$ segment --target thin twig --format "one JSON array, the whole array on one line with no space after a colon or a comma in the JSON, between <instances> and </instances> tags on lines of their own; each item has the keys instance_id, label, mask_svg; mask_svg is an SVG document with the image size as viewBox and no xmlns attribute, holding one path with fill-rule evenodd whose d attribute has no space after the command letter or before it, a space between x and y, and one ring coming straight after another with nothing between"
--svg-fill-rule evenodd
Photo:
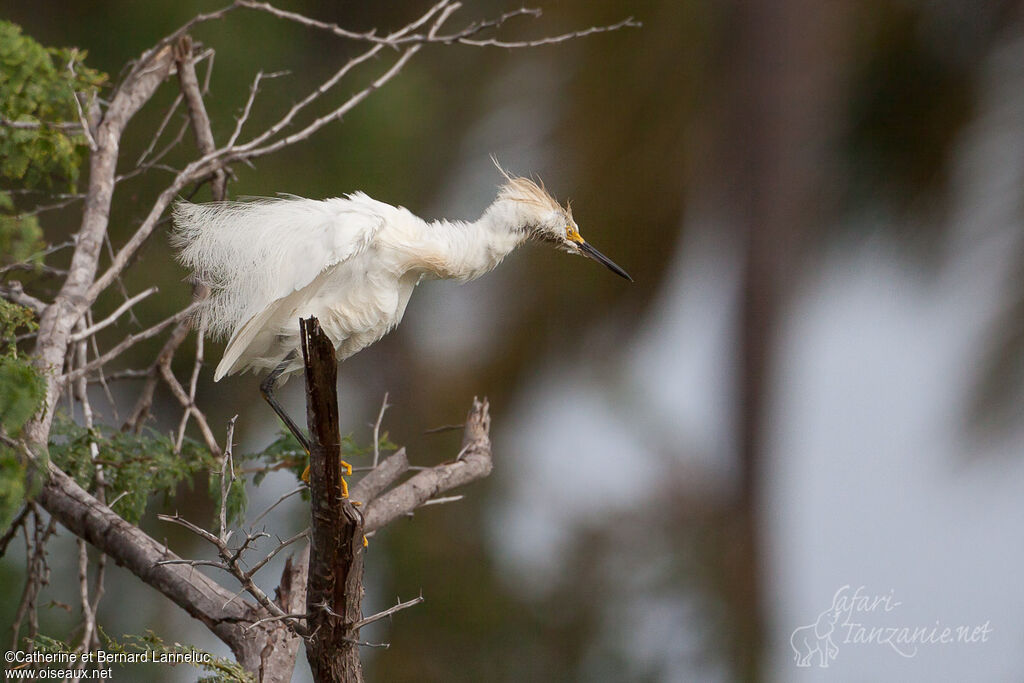
<instances>
[{"instance_id":1,"label":"thin twig","mask_svg":"<svg viewBox=\"0 0 1024 683\"><path fill-rule=\"evenodd\" d=\"M26 504L12 521L8 528L0 539L0 558L3 557L9 544L17 534L19 529L24 523L30 511L30 507Z\"/></svg>"},{"instance_id":2,"label":"thin twig","mask_svg":"<svg viewBox=\"0 0 1024 683\"><path fill-rule=\"evenodd\" d=\"M272 504L257 516L249 525L253 527L257 523L278 505L288 498L308 489L308 485L303 484L282 495Z\"/></svg>"},{"instance_id":3,"label":"thin twig","mask_svg":"<svg viewBox=\"0 0 1024 683\"><path fill-rule=\"evenodd\" d=\"M183 101L183 95L179 92L165 114L151 140L149 144L136 162L137 167L143 165L149 155L151 154L177 109Z\"/></svg>"},{"instance_id":4,"label":"thin twig","mask_svg":"<svg viewBox=\"0 0 1024 683\"><path fill-rule=\"evenodd\" d=\"M276 621L285 620L293 620L297 622L306 619L308 615L305 613L297 613L293 614L284 614L276 616L267 617L259 619L244 628L244 631L248 632L259 625Z\"/></svg>"},{"instance_id":5,"label":"thin twig","mask_svg":"<svg viewBox=\"0 0 1024 683\"><path fill-rule=\"evenodd\" d=\"M456 43L475 47L522 48L529 48L556 44L596 34L615 31L625 28L641 28L643 23L636 21L632 16L617 23L606 26L595 26L585 29L537 39L524 41L507 41L493 38L487 39L474 39L457 35L436 37L436 42L447 43Z\"/></svg>"},{"instance_id":6,"label":"thin twig","mask_svg":"<svg viewBox=\"0 0 1024 683\"><path fill-rule=\"evenodd\" d=\"M229 536L227 529L227 509L230 490L235 480L235 475L233 465L233 440L235 424L238 416L234 415L228 422L225 446L222 458L220 477L221 493L219 522L220 526L219 532L221 540L226 543ZM242 552L240 548L238 555Z\"/></svg>"},{"instance_id":7,"label":"thin twig","mask_svg":"<svg viewBox=\"0 0 1024 683\"><path fill-rule=\"evenodd\" d=\"M425 435L430 434L434 434L457 430L464 428L464 422L459 424L448 424L428 429L423 432Z\"/></svg>"},{"instance_id":8,"label":"thin twig","mask_svg":"<svg viewBox=\"0 0 1024 683\"><path fill-rule=\"evenodd\" d=\"M22 283L18 281L12 281L4 285L0 283L0 296L8 300L32 310L38 314L42 314L48 306L48 304L26 293L23 288Z\"/></svg>"},{"instance_id":9,"label":"thin twig","mask_svg":"<svg viewBox=\"0 0 1024 683\"><path fill-rule=\"evenodd\" d=\"M36 130L42 128L49 128L57 130L72 131L77 131L82 128L82 124L77 122L59 122L37 121L16 121L0 117L0 126L18 130Z\"/></svg>"},{"instance_id":10,"label":"thin twig","mask_svg":"<svg viewBox=\"0 0 1024 683\"><path fill-rule=\"evenodd\" d=\"M293 543L303 538L308 538L309 534L309 528L279 543L279 545L262 559L250 568L247 574L250 577L254 576L259 570L273 559L279 552Z\"/></svg>"},{"instance_id":11,"label":"thin twig","mask_svg":"<svg viewBox=\"0 0 1024 683\"><path fill-rule=\"evenodd\" d=\"M291 74L289 71L284 70L267 74L262 71L257 72L251 85L248 98L244 106L241 114L237 120L235 128L226 146L229 148L233 147L241 133L244 125L249 117L262 80L267 80Z\"/></svg>"},{"instance_id":12,"label":"thin twig","mask_svg":"<svg viewBox=\"0 0 1024 683\"><path fill-rule=\"evenodd\" d=\"M256 599L261 606L273 615L281 617L284 613L266 594L238 564L237 554L230 550L222 538L192 523L176 514L172 515L157 514L159 520L180 525L215 546L224 562L223 569L227 569L242 585L242 589L225 603L222 608L227 606L242 594L247 592Z\"/></svg>"},{"instance_id":13,"label":"thin twig","mask_svg":"<svg viewBox=\"0 0 1024 683\"><path fill-rule=\"evenodd\" d=\"M373 446L374 452L373 465L374 469L378 465L379 459L379 453L380 429L385 412L389 406L388 402L388 393L386 392L379 412L376 420L373 426Z\"/></svg>"},{"instance_id":14,"label":"thin twig","mask_svg":"<svg viewBox=\"0 0 1024 683\"><path fill-rule=\"evenodd\" d=\"M142 332L131 334L104 355L77 369L59 378L61 382L68 383L86 375L105 365L136 343L155 336L172 324L189 317L194 311L196 307L195 303L191 305Z\"/></svg>"},{"instance_id":15,"label":"thin twig","mask_svg":"<svg viewBox=\"0 0 1024 683\"><path fill-rule=\"evenodd\" d=\"M126 311L140 301L159 291L158 287L154 286L134 296L127 300L105 319L83 330L72 335L70 342L79 342L107 327L112 324Z\"/></svg>"},{"instance_id":16,"label":"thin twig","mask_svg":"<svg viewBox=\"0 0 1024 683\"><path fill-rule=\"evenodd\" d=\"M424 602L424 598L421 593L417 598L404 602L399 601L397 604L387 609L358 621L353 627L356 631L370 624L390 616L396 613Z\"/></svg>"},{"instance_id":17,"label":"thin twig","mask_svg":"<svg viewBox=\"0 0 1024 683\"><path fill-rule=\"evenodd\" d=\"M457 495L438 498L433 498L426 501L421 504L420 507L424 507L433 505L437 505L460 501L464 498L464 495Z\"/></svg>"},{"instance_id":18,"label":"thin twig","mask_svg":"<svg viewBox=\"0 0 1024 683\"><path fill-rule=\"evenodd\" d=\"M82 134L85 138L88 146L91 151L95 152L98 148L96 141L92 133L80 100L78 92L72 92L72 97L75 103ZM74 69L75 60L78 56L77 50L73 50L67 68L73 79L76 75Z\"/></svg>"}]
</instances>

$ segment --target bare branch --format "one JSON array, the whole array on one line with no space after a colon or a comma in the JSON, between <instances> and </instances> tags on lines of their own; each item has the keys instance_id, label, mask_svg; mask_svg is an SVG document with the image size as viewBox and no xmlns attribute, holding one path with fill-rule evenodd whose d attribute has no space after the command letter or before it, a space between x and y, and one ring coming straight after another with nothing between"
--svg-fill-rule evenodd
<instances>
[{"instance_id":1,"label":"bare branch","mask_svg":"<svg viewBox=\"0 0 1024 683\"><path fill-rule=\"evenodd\" d=\"M155 563L159 566L170 565L184 565L192 567L203 566L208 566L224 570L228 569L227 565L224 562L208 560L196 560L174 559L172 560L165 560Z\"/></svg>"},{"instance_id":2,"label":"bare branch","mask_svg":"<svg viewBox=\"0 0 1024 683\"><path fill-rule=\"evenodd\" d=\"M442 433L461 429L465 428L463 423L458 424L447 424L424 430L425 435Z\"/></svg>"},{"instance_id":3,"label":"bare branch","mask_svg":"<svg viewBox=\"0 0 1024 683\"><path fill-rule=\"evenodd\" d=\"M158 287L154 286L142 292L127 300L105 319L72 335L70 341L73 342L79 342L93 335L112 324L126 311L130 309L138 302L159 291Z\"/></svg>"},{"instance_id":4,"label":"bare branch","mask_svg":"<svg viewBox=\"0 0 1024 683\"><path fill-rule=\"evenodd\" d=\"M247 150L264 143L272 138L292 123L295 118L304 108L321 97L331 89L356 67L370 59L380 52L382 47L378 45L360 55L349 60L333 75L307 96L292 106L281 119L248 143L242 145L239 149ZM252 91L249 98L253 97Z\"/></svg>"},{"instance_id":5,"label":"bare branch","mask_svg":"<svg viewBox=\"0 0 1024 683\"><path fill-rule=\"evenodd\" d=\"M40 591L49 581L50 570L46 560L46 543L56 530L56 521L51 517L44 525L38 506L33 505L33 530L30 536L27 525L22 526L26 542L26 583L11 627L12 635L12 650L21 649L19 639L22 624L28 619L28 637L29 641L37 635L38 627L38 620L36 612L36 601Z\"/></svg>"},{"instance_id":6,"label":"bare branch","mask_svg":"<svg viewBox=\"0 0 1024 683\"><path fill-rule=\"evenodd\" d=\"M176 60L178 67L178 74L181 91L187 105L198 147L203 155L212 153L216 149L209 118L205 108L192 54L192 41L187 34L180 37L176 45ZM220 200L224 199L227 176L222 167L214 170L213 189L214 198Z\"/></svg>"},{"instance_id":7,"label":"bare branch","mask_svg":"<svg viewBox=\"0 0 1024 683\"><path fill-rule=\"evenodd\" d=\"M169 326L189 317L195 310L197 304L193 304L142 332L131 334L105 354L85 365L59 378L61 382L71 382L94 371L108 363L129 348L140 341L153 337Z\"/></svg>"},{"instance_id":8,"label":"bare branch","mask_svg":"<svg viewBox=\"0 0 1024 683\"><path fill-rule=\"evenodd\" d=\"M34 121L16 121L0 117L0 126L6 127L18 130L35 130L41 128L49 128L57 130L76 131L80 130L82 127L81 123L75 122L56 122Z\"/></svg>"},{"instance_id":9,"label":"bare branch","mask_svg":"<svg viewBox=\"0 0 1024 683\"><path fill-rule=\"evenodd\" d=\"M172 33L163 38L141 56L126 79L130 79L138 73L150 59L159 54L167 47L173 44L199 24L221 19L227 14L239 7L239 3L235 2L218 10L207 13L201 13L195 16Z\"/></svg>"},{"instance_id":10,"label":"bare branch","mask_svg":"<svg viewBox=\"0 0 1024 683\"><path fill-rule=\"evenodd\" d=\"M252 147L253 143L243 146L245 158L255 158L272 153L303 140L307 139L326 125L341 118L375 91L379 89L398 74L413 55L420 49L420 45L414 45L404 51L396 62L382 75L375 80L368 86L351 97L343 104L327 114L318 118L301 130L274 142L261 147ZM364 54L368 59L372 51L380 49L376 47Z\"/></svg>"},{"instance_id":11,"label":"bare branch","mask_svg":"<svg viewBox=\"0 0 1024 683\"><path fill-rule=\"evenodd\" d=\"M286 499L308 489L307 485L304 483L279 497L277 501L272 504L257 516L250 524L251 527L256 524L264 517Z\"/></svg>"},{"instance_id":12,"label":"bare branch","mask_svg":"<svg viewBox=\"0 0 1024 683\"><path fill-rule=\"evenodd\" d=\"M559 35L524 41L507 41L494 38L484 39L474 39L458 34L446 36L437 36L434 41L444 43L455 43L477 47L522 48L529 48L556 44L596 34L620 30L624 28L639 28L643 24L630 17L617 23L606 26L595 26L582 30L564 33Z\"/></svg>"},{"instance_id":13,"label":"bare branch","mask_svg":"<svg viewBox=\"0 0 1024 683\"><path fill-rule=\"evenodd\" d=\"M415 21L387 37L362 54L349 60L339 70L305 98L297 103L276 123L250 142L241 147L245 150L251 150L268 141L289 125L304 108L330 90L357 66L377 55L386 44L423 26L436 14L449 6L451 0L442 0L430 8ZM293 13L284 12L278 15L290 19L294 15L294 20L309 26L316 26L322 23ZM252 8L265 10L271 6L267 3L251 3ZM355 95L360 99L337 116L340 117L370 93L364 90L367 95ZM304 139L320 128L318 127L300 139Z\"/></svg>"},{"instance_id":14,"label":"bare branch","mask_svg":"<svg viewBox=\"0 0 1024 683\"><path fill-rule=\"evenodd\" d=\"M428 500L421 505L421 507L444 504L461 501L465 496L460 494L452 496L437 498L433 498Z\"/></svg>"},{"instance_id":15,"label":"bare branch","mask_svg":"<svg viewBox=\"0 0 1024 683\"><path fill-rule=\"evenodd\" d=\"M385 412L388 407L388 393L386 392L377 418L373 426L373 448L374 452L373 467L376 468L379 461L379 451L380 429Z\"/></svg>"},{"instance_id":16,"label":"bare branch","mask_svg":"<svg viewBox=\"0 0 1024 683\"><path fill-rule=\"evenodd\" d=\"M252 629L264 624L276 621L287 620L301 621L307 617L307 613L296 613L294 614L284 614L277 616L266 617L255 621L244 629L248 631Z\"/></svg>"},{"instance_id":17,"label":"bare branch","mask_svg":"<svg viewBox=\"0 0 1024 683\"><path fill-rule=\"evenodd\" d=\"M391 616L396 613L424 602L422 594L416 598L405 602L400 601L392 607L365 618L356 623L354 628L359 629L365 626L380 620Z\"/></svg>"},{"instance_id":18,"label":"bare branch","mask_svg":"<svg viewBox=\"0 0 1024 683\"><path fill-rule=\"evenodd\" d=\"M472 37L484 30L501 28L509 19L521 16L541 17L541 10L534 8L520 8L506 12L495 19L475 22L456 32L445 35L439 34L437 26L426 35L414 33L436 14L441 11L442 17L437 24L443 24L446 19L461 7L461 3L445 0L432 7L428 14L399 31L386 36L380 36L375 31L357 32L344 29L336 24L320 21L295 12L280 9L266 2L256 2L252 0L238 0L237 4L242 7L267 13L280 19L290 21L306 27L326 31L340 38L373 43L377 45L395 48L403 45L428 43L459 44L477 47L525 48L555 44L600 33L640 27L641 23L631 17L611 25L594 27L533 40L520 41L502 40L496 38L476 39Z\"/></svg>"},{"instance_id":19,"label":"bare branch","mask_svg":"<svg viewBox=\"0 0 1024 683\"><path fill-rule=\"evenodd\" d=\"M97 144L79 98L79 92L72 92L72 97L75 104L79 121L81 128L81 132L85 138L89 149L94 152L98 149ZM75 60L78 56L77 50L73 50L67 68L73 78L75 75L74 66Z\"/></svg>"},{"instance_id":20,"label":"bare branch","mask_svg":"<svg viewBox=\"0 0 1024 683\"><path fill-rule=\"evenodd\" d=\"M279 77L291 73L287 71L280 71L267 74L262 71L258 71L250 87L249 96L237 121L235 129L225 147L229 148L233 147L241 133L244 126L250 115L256 97L259 91L261 81Z\"/></svg>"},{"instance_id":21,"label":"bare branch","mask_svg":"<svg viewBox=\"0 0 1024 683\"><path fill-rule=\"evenodd\" d=\"M370 503L409 469L409 463L405 448L401 448L395 453L387 458L365 476L351 488L350 497L364 505Z\"/></svg>"},{"instance_id":22,"label":"bare branch","mask_svg":"<svg viewBox=\"0 0 1024 683\"><path fill-rule=\"evenodd\" d=\"M87 201L68 275L53 304L41 314L34 363L49 376L45 403L38 415L26 425L25 432L31 442L39 445L46 444L55 404L59 398L61 383L53 380L52 373L61 367L67 351L68 341L74 327L96 297L87 295L95 277L100 252L108 224L121 134L130 119L149 99L169 73L172 65L170 51L156 51L148 54L116 90L96 133L97 150L91 154L88 193L91 201Z\"/></svg>"},{"instance_id":23,"label":"bare branch","mask_svg":"<svg viewBox=\"0 0 1024 683\"><path fill-rule=\"evenodd\" d=\"M79 595L82 612L83 624L83 633L80 645L75 649L79 652L86 652L90 650L97 627L95 615L90 598L88 584L88 557L86 543L81 539L77 539L78 551L78 565Z\"/></svg>"},{"instance_id":24,"label":"bare branch","mask_svg":"<svg viewBox=\"0 0 1024 683\"><path fill-rule=\"evenodd\" d=\"M0 539L0 558L3 557L9 544L17 534L18 531L25 522L31 510L30 505L25 505L12 521L8 528Z\"/></svg>"},{"instance_id":25,"label":"bare branch","mask_svg":"<svg viewBox=\"0 0 1024 683\"><path fill-rule=\"evenodd\" d=\"M347 30L340 27L336 24L319 21L294 12L279 9L266 2L255 2L251 0L237 0L236 4L242 7L268 13L276 17L290 21L309 27L328 31L339 37L350 39L382 43L386 43L388 39L376 36L375 31L360 33Z\"/></svg>"},{"instance_id":26,"label":"bare branch","mask_svg":"<svg viewBox=\"0 0 1024 683\"><path fill-rule=\"evenodd\" d=\"M236 600L239 595L246 592L253 596L261 606L271 614L277 616L283 616L284 612L256 585L239 564L239 558L249 542L256 537L250 536L237 552L233 552L228 547L224 538L202 528L177 514L173 515L157 514L159 520L180 525L214 546L224 561L222 568L230 572L242 585L242 590L226 600L223 606L225 608Z\"/></svg>"},{"instance_id":27,"label":"bare branch","mask_svg":"<svg viewBox=\"0 0 1024 683\"><path fill-rule=\"evenodd\" d=\"M228 422L225 446L222 457L222 462L220 475L221 495L219 519L220 527L219 532L221 540L226 542L228 538L227 523L227 509L230 490L235 480L235 475L233 465L233 440L235 424L238 416L234 415ZM240 556L245 546L243 546L236 555Z\"/></svg>"},{"instance_id":28,"label":"bare branch","mask_svg":"<svg viewBox=\"0 0 1024 683\"><path fill-rule=\"evenodd\" d=\"M38 314L42 314L47 308L48 304L26 293L20 281L12 281L4 285L0 284L0 296L8 300L32 310Z\"/></svg>"},{"instance_id":29,"label":"bare branch","mask_svg":"<svg viewBox=\"0 0 1024 683\"><path fill-rule=\"evenodd\" d=\"M190 322L186 320L178 324L170 335L153 363L145 373L147 380L128 419L122 427L124 431L137 431L145 420L149 413L158 380L165 365L169 366L178 348L186 337L190 329Z\"/></svg>"},{"instance_id":30,"label":"bare branch","mask_svg":"<svg viewBox=\"0 0 1024 683\"><path fill-rule=\"evenodd\" d=\"M158 126L149 144L140 156L135 166L142 166L145 161L153 151L156 145L162 136L166 128L177 109L183 101L183 95L179 92L170 106L167 110L164 117Z\"/></svg>"},{"instance_id":31,"label":"bare branch","mask_svg":"<svg viewBox=\"0 0 1024 683\"><path fill-rule=\"evenodd\" d=\"M185 528L209 543L219 550L222 550L230 555L226 545L219 537L211 532L204 529L175 513L174 515L158 514L157 518L162 521L176 524Z\"/></svg>"},{"instance_id":32,"label":"bare branch","mask_svg":"<svg viewBox=\"0 0 1024 683\"><path fill-rule=\"evenodd\" d=\"M279 545L262 559L250 568L247 574L250 577L254 576L260 569L268 563L280 552L285 548L303 538L309 538L309 528L279 543Z\"/></svg>"},{"instance_id":33,"label":"bare branch","mask_svg":"<svg viewBox=\"0 0 1024 683\"><path fill-rule=\"evenodd\" d=\"M410 513L428 501L449 490L488 475L492 467L489 433L490 418L486 399L482 402L475 399L467 419L462 451L455 462L447 463L421 471L407 481L368 504L363 511L366 531L370 532L381 528L395 519Z\"/></svg>"}]
</instances>

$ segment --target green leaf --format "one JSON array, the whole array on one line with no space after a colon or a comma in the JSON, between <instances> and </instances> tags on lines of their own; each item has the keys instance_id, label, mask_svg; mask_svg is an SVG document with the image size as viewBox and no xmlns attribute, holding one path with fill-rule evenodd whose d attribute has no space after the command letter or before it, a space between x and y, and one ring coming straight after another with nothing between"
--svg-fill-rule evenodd
<instances>
[{"instance_id":1,"label":"green leaf","mask_svg":"<svg viewBox=\"0 0 1024 683\"><path fill-rule=\"evenodd\" d=\"M14 450L5 446L0 446L0 528L6 529L24 503L26 495L26 465Z\"/></svg>"},{"instance_id":2,"label":"green leaf","mask_svg":"<svg viewBox=\"0 0 1024 683\"><path fill-rule=\"evenodd\" d=\"M17 436L23 426L36 412L41 404L45 394L43 381L34 368L26 361L18 358L6 357L0 359L0 424L9 436Z\"/></svg>"},{"instance_id":3,"label":"green leaf","mask_svg":"<svg viewBox=\"0 0 1024 683\"><path fill-rule=\"evenodd\" d=\"M0 177L17 181L27 188L50 188L58 181L75 180L84 156L85 138L77 132L45 124L79 123L78 106L75 102L76 92L87 99L95 96L107 79L106 75L84 66L84 52L68 48L47 48L21 33L21 28L10 22L0 20L0 117L13 121L42 123L39 127L30 129L0 128Z\"/></svg>"}]
</instances>

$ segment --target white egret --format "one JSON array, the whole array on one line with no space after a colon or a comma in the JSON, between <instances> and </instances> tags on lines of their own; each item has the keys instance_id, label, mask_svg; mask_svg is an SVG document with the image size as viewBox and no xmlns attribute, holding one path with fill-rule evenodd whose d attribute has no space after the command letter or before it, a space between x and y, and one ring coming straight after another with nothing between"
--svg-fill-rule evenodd
<instances>
[{"instance_id":1,"label":"white egret","mask_svg":"<svg viewBox=\"0 0 1024 683\"><path fill-rule=\"evenodd\" d=\"M174 243L181 248L179 259L213 292L198 314L210 334L228 336L228 343L213 379L248 370L269 373L260 385L263 396L308 451L308 440L274 398L276 382L302 367L298 319L316 315L342 361L380 339L400 322L413 290L424 279L472 280L492 270L516 247L530 240L549 244L569 253L587 256L628 280L630 275L583 240L569 206L562 207L545 189L531 180L502 172L506 178L495 200L477 222L422 220L403 208L377 201L360 192L321 201L289 196L274 199L196 204L180 201L174 207Z\"/></svg>"}]
</instances>

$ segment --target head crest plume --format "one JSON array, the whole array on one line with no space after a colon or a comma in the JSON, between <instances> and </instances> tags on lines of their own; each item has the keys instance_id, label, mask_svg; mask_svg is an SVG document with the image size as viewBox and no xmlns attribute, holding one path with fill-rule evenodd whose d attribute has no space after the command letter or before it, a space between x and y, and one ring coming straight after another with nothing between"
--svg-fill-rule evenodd
<instances>
[{"instance_id":1,"label":"head crest plume","mask_svg":"<svg viewBox=\"0 0 1024 683\"><path fill-rule=\"evenodd\" d=\"M506 181L499 191L498 199L510 200L533 205L545 210L554 211L567 211L547 191L542 181L536 182L532 179L512 175L501 166L493 155L491 158L496 167L504 177Z\"/></svg>"}]
</instances>

